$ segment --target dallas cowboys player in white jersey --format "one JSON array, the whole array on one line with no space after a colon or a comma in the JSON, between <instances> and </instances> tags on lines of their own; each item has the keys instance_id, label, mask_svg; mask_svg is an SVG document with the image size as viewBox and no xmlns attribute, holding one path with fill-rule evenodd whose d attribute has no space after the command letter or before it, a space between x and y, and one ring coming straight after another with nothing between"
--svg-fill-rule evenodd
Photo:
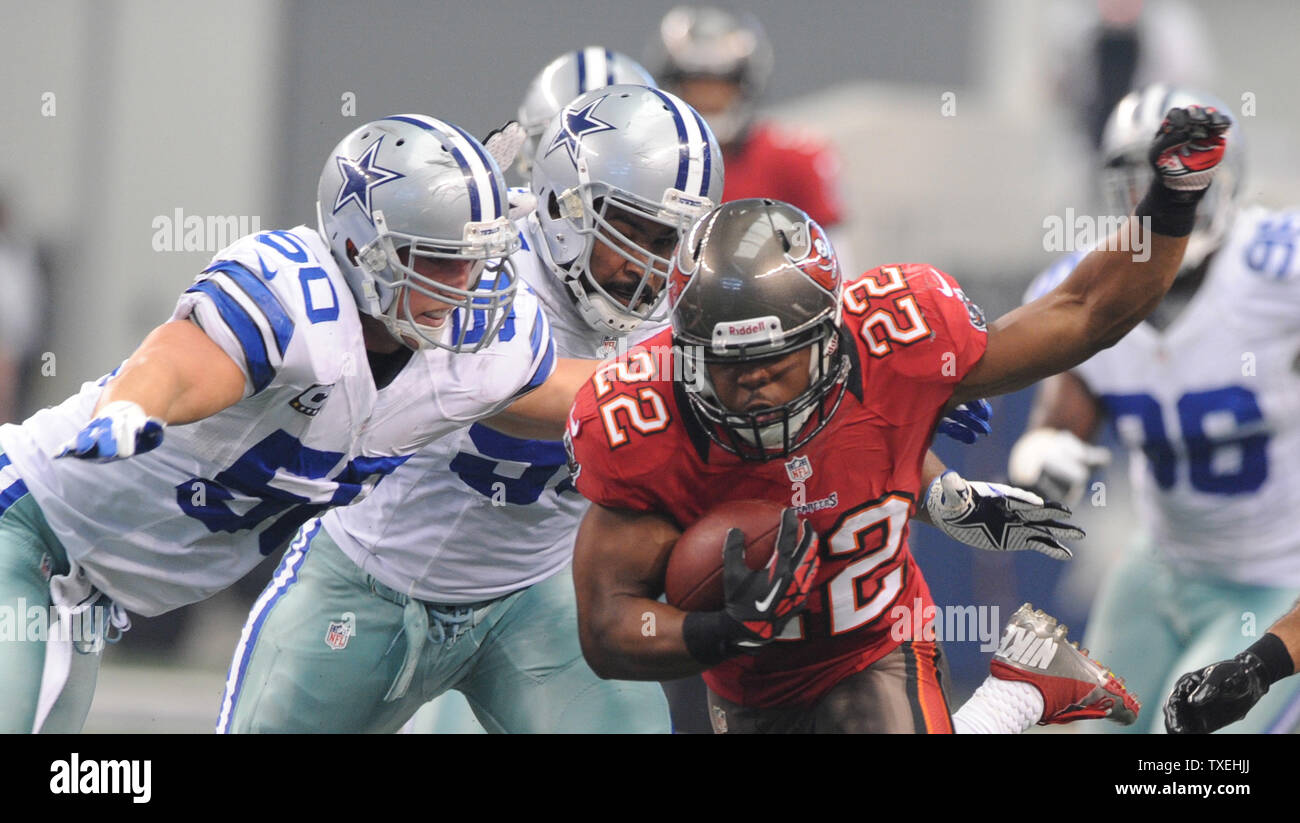
<instances>
[{"instance_id":1,"label":"dallas cowboys player in white jersey","mask_svg":"<svg viewBox=\"0 0 1300 823\"><path fill-rule=\"evenodd\" d=\"M1141 523L1135 546L1107 576L1090 615L1086 644L1126 676L1129 687L1155 705L1165 702L1179 674L1234 655L1247 637L1286 611L1300 590L1300 540L1285 514L1300 509L1300 483L1288 472L1300 450L1300 254L1300 213L1233 207L1243 165L1240 139L1229 147L1218 185L1210 191L1189 244L1178 279L1154 314L1121 341L1070 372L1047 379L1037 395L1028 430L1013 449L1009 466L1012 483L1036 486L1061 499L1080 496L1092 469L1106 461L1106 451L1087 444L1104 418L1110 418L1131 457L1131 471ZM1146 165L1142 152L1147 137L1169 107L1207 101L1204 95L1159 85L1128 94L1114 109L1103 136L1104 173L1116 214L1128 211L1130 192L1141 192ZM1230 732L1270 731L1296 686L1284 681L1245 720L1227 727ZM1059 260L1032 284L1026 299L1042 295L1067 275L1086 251ZM1126 731L1161 732L1160 714L1154 711Z\"/></svg>"},{"instance_id":2,"label":"dallas cowboys player in white jersey","mask_svg":"<svg viewBox=\"0 0 1300 823\"><path fill-rule=\"evenodd\" d=\"M424 116L403 114L366 124L343 139L326 162L318 190L319 230L303 226L245 237L218 254L180 299L170 321L157 328L119 369L63 403L0 431L0 606L25 614L24 606L107 609L117 630L127 623L123 609L150 616L205 598L233 583L267 555L288 543L300 525L328 508L360 500L423 444L509 407L511 417L524 422L549 406L546 390L516 401L557 371L547 320L506 259L519 243L506 214L506 192L500 170L481 145L455 126ZM0 731L77 731L90 707L102 643L49 632L41 642L0 642Z\"/></svg>"}]
</instances>

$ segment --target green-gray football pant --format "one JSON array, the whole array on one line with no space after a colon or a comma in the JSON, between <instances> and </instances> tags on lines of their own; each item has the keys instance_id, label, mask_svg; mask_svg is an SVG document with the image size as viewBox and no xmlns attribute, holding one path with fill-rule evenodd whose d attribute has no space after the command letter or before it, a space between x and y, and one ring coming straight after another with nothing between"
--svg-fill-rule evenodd
<instances>
[{"instance_id":1,"label":"green-gray football pant","mask_svg":"<svg viewBox=\"0 0 1300 823\"><path fill-rule=\"evenodd\" d=\"M1180 574L1145 550L1133 550L1107 575L1090 614L1085 643L1091 654L1122 678L1143 704L1138 722L1128 727L1108 722L1082 723L1089 732L1164 733L1163 708L1179 676L1222 660L1231 659L1261 637L1270 624L1289 610L1297 597L1297 590L1253 586ZM1224 728L1229 733L1257 733L1269 731L1289 714L1288 705L1300 692L1300 678L1278 681L1244 719Z\"/></svg>"},{"instance_id":2,"label":"green-gray football pant","mask_svg":"<svg viewBox=\"0 0 1300 823\"><path fill-rule=\"evenodd\" d=\"M669 732L668 707L658 684L599 680L583 659L577 636L576 603L568 568L526 589L461 613L466 622L458 629L436 615L453 611L452 607L410 603L360 570L314 520L300 531L270 583L252 609L235 652L217 724L218 732L394 732L424 704L450 688L462 692L486 730L497 732Z\"/></svg>"},{"instance_id":3,"label":"green-gray football pant","mask_svg":"<svg viewBox=\"0 0 1300 823\"><path fill-rule=\"evenodd\" d=\"M52 705L39 729L35 728L48 647L51 599L49 576L66 574L69 569L64 549L48 526L37 505L5 457L0 452L0 733L76 733L83 727L93 698L101 654L72 652L66 683Z\"/></svg>"}]
</instances>

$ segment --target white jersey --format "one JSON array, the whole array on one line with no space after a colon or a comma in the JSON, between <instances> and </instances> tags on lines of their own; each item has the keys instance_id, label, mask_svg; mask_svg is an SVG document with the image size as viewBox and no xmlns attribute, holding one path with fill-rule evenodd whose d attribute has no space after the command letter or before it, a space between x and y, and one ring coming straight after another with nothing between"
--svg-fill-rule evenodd
<instances>
[{"instance_id":1,"label":"white jersey","mask_svg":"<svg viewBox=\"0 0 1300 823\"><path fill-rule=\"evenodd\" d=\"M553 366L544 356L550 333L533 294L518 293L514 340L499 340L475 354L457 354L439 349L418 351L384 390L375 389L354 298L327 247L312 228L302 227L244 237L219 254L179 301L172 319L191 319L242 368L247 382L244 400L198 423L168 427L162 445L146 454L106 464L53 456L87 424L108 377L85 385L78 395L19 424L0 428L0 444L67 551L95 585L129 610L149 617L207 597L235 582L268 554L286 545L301 524L328 508L360 500L421 446L504 407L527 386L541 384Z\"/></svg>"},{"instance_id":2,"label":"white jersey","mask_svg":"<svg viewBox=\"0 0 1300 823\"><path fill-rule=\"evenodd\" d=\"M1288 518L1300 509L1300 246L1300 212L1278 213L1254 207L1239 214L1223 247L1216 253L1197 292L1163 333L1144 323L1073 371L1099 400L1132 454L1131 469L1143 524L1158 551L1180 570L1243 583L1300 588L1300 535ZM1034 298L1051 289L1073 269L1082 252L1059 262L1036 280L1027 297Z\"/></svg>"},{"instance_id":3,"label":"white jersey","mask_svg":"<svg viewBox=\"0 0 1300 823\"><path fill-rule=\"evenodd\" d=\"M428 446L400 468L362 504L334 511L322 519L327 533L360 568L389 587L415 598L436 603L471 603L496 598L546 579L571 560L575 531L589 504L571 484L562 441L520 440L479 424ZM523 248L511 259L517 271L536 291L550 320L558 356L601 360L615 351L615 339L595 330L582 319L564 285L546 268L546 247L532 215L522 222ZM661 321L637 330L637 340L664 328Z\"/></svg>"}]
</instances>

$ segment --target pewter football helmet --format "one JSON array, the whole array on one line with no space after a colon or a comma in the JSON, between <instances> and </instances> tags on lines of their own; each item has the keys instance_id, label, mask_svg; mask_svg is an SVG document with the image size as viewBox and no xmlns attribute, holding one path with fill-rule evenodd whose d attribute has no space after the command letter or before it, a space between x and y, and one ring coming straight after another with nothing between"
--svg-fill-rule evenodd
<instances>
[{"instance_id":1,"label":"pewter football helmet","mask_svg":"<svg viewBox=\"0 0 1300 823\"><path fill-rule=\"evenodd\" d=\"M669 289L673 341L697 378L683 384L691 408L707 434L721 447L746 459L765 460L787 456L808 442L827 425L843 398L851 364L840 339L843 279L834 251L823 229L804 212L786 203L761 198L727 202L692 225L678 247ZM748 410L727 408L718 397L708 364L743 364L782 357L810 346L808 388L781 405Z\"/></svg>"},{"instance_id":2,"label":"pewter football helmet","mask_svg":"<svg viewBox=\"0 0 1300 823\"><path fill-rule=\"evenodd\" d=\"M650 74L639 64L625 55L602 47L592 46L569 52L554 59L536 75L530 84L517 114L517 120L528 136L517 157L516 169L524 178L528 178L541 133L565 104L588 91L615 84L656 85Z\"/></svg>"},{"instance_id":3,"label":"pewter football helmet","mask_svg":"<svg viewBox=\"0 0 1300 823\"><path fill-rule=\"evenodd\" d=\"M614 85L583 94L563 108L540 137L530 185L537 200L536 214L547 247L541 253L549 268L569 287L581 316L594 328L624 335L661 312L673 249L646 249L610 223L625 215L675 229L678 237L692 221L719 201L723 187L722 152L704 120L683 101L661 90L637 85ZM639 282L612 291L602 286L592 270L592 257L597 243L639 269Z\"/></svg>"},{"instance_id":4,"label":"pewter football helmet","mask_svg":"<svg viewBox=\"0 0 1300 823\"><path fill-rule=\"evenodd\" d=\"M748 13L735 13L715 7L678 6L669 11L661 21L657 37L652 40L647 52L646 63L664 87L673 90L682 80L693 77L719 78L735 83L741 90L736 102L723 111L707 118L720 142L729 143L740 137L753 119L755 108L764 91L772 69L772 47L758 19Z\"/></svg>"},{"instance_id":5,"label":"pewter football helmet","mask_svg":"<svg viewBox=\"0 0 1300 823\"><path fill-rule=\"evenodd\" d=\"M473 352L491 343L508 314L518 282L507 256L519 247L518 232L506 217L508 208L504 179L497 165L478 141L452 124L422 115L408 114L388 117L361 126L342 140L326 162L318 187L318 228L352 290L360 312L381 320L392 335L403 344ZM420 274L414 266L420 258L471 261L468 284L461 289ZM413 291L448 304L437 324L417 322L411 313L409 295Z\"/></svg>"},{"instance_id":6,"label":"pewter football helmet","mask_svg":"<svg viewBox=\"0 0 1300 823\"><path fill-rule=\"evenodd\" d=\"M1213 107L1224 113L1230 110L1211 95L1161 84L1154 84L1128 94L1113 109L1103 131L1100 152L1103 195L1108 209L1115 215L1131 215L1151 183L1153 172L1147 154L1153 138L1170 108L1194 105ZM1229 141L1223 161L1216 171L1215 180L1199 206L1195 225L1185 252L1180 273L1191 271L1224 242L1235 214L1235 204L1243 176L1243 152L1240 136L1234 127L1233 139Z\"/></svg>"}]
</instances>

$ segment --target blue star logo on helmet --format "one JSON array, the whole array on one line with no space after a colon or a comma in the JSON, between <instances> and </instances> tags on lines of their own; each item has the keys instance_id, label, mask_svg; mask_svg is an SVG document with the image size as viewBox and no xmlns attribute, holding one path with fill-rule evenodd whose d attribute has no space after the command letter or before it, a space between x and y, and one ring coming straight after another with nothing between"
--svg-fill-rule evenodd
<instances>
[{"instance_id":1,"label":"blue star logo on helmet","mask_svg":"<svg viewBox=\"0 0 1300 823\"><path fill-rule=\"evenodd\" d=\"M334 204L333 213L337 214L349 201L355 202L372 223L371 191L377 186L405 177L395 171L378 166L376 162L376 155L383 138L383 135L367 148L360 158L354 160L344 156L335 156L343 181Z\"/></svg>"},{"instance_id":2,"label":"blue star logo on helmet","mask_svg":"<svg viewBox=\"0 0 1300 823\"><path fill-rule=\"evenodd\" d=\"M615 130L614 126L595 117L594 109L608 97L603 96L578 109L565 109L562 116L562 125L544 155L548 156L558 148L562 146L567 150L571 160L576 164L578 152L583 138L588 135L605 131Z\"/></svg>"}]
</instances>

